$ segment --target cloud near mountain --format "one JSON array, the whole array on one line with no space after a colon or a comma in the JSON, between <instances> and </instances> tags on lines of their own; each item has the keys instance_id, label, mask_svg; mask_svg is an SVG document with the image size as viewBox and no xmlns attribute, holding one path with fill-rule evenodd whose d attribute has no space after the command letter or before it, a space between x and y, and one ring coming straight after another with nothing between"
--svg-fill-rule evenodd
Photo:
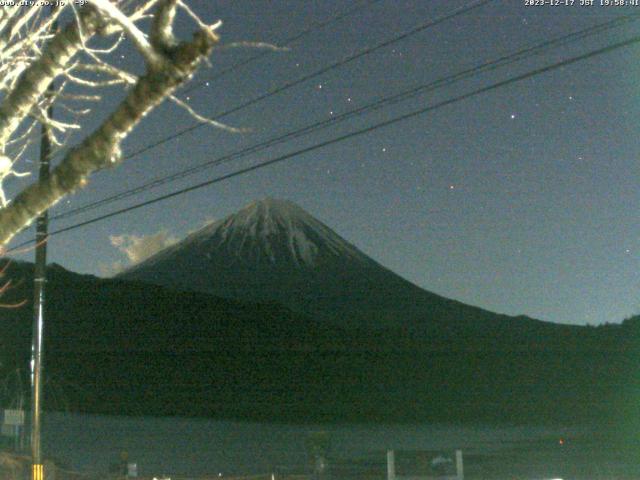
<instances>
[{"instance_id":1,"label":"cloud near mountain","mask_svg":"<svg viewBox=\"0 0 640 480\"><path fill-rule=\"evenodd\" d=\"M176 243L178 239L166 229L162 229L157 232L152 234L146 235L126 234L114 235L109 236L110 243L126 256L126 261L119 260L109 265L102 265L103 274L116 274L125 269L135 265L149 258L164 249Z\"/></svg>"},{"instance_id":2,"label":"cloud near mountain","mask_svg":"<svg viewBox=\"0 0 640 480\"><path fill-rule=\"evenodd\" d=\"M495 314L445 298L414 285L378 263L299 206L289 201L267 198L251 203L237 212L207 226L125 270L118 278L152 283L182 290L198 291L241 301L258 302L275 302L313 318L330 320L337 325L370 328L398 326L424 328L438 324L464 329L466 325L491 325L493 330L525 321ZM121 249L133 246L117 238Z\"/></svg>"}]
</instances>

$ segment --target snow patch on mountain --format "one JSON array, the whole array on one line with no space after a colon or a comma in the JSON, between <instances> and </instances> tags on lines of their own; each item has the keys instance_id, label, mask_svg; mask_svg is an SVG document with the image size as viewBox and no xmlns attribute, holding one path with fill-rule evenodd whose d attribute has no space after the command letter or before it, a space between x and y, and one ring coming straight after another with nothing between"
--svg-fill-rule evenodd
<instances>
[{"instance_id":1,"label":"snow patch on mountain","mask_svg":"<svg viewBox=\"0 0 640 480\"><path fill-rule=\"evenodd\" d=\"M244 261L251 259L257 263L265 261L271 264L292 263L299 267L313 267L320 256L345 257L361 263L371 262L366 256L300 207L292 202L270 198L250 203L238 212L203 228L188 237L170 250L178 250L185 247L198 245L199 249L218 248L224 246L226 253Z\"/></svg>"}]
</instances>

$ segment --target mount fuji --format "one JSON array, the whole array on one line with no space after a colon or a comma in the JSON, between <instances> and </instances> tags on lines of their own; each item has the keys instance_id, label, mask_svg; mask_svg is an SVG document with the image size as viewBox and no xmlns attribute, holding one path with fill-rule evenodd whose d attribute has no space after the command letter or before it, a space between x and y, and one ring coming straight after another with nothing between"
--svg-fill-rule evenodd
<instances>
[{"instance_id":1,"label":"mount fuji","mask_svg":"<svg viewBox=\"0 0 640 480\"><path fill-rule=\"evenodd\" d=\"M121 279L142 281L184 290L198 291L238 300L256 302L276 302L317 319L329 320L345 327L384 329L389 327L416 328L435 327L439 324L466 328L479 322L486 326L505 326L509 323L543 323L523 317L510 317L493 313L448 299L422 289L379 264L293 202L267 198L250 204L236 213L205 227L121 274Z\"/></svg>"},{"instance_id":2,"label":"mount fuji","mask_svg":"<svg viewBox=\"0 0 640 480\"><path fill-rule=\"evenodd\" d=\"M68 397L73 410L138 415L192 415L243 419L296 421L476 421L549 422L601 421L606 425L620 417L635 435L638 430L626 419L639 418L637 362L640 346L640 318L629 319L620 325L593 327L564 325L493 313L427 292L385 268L293 203L269 199L254 203L220 221L204 228L112 280L74 273L54 264L48 268L45 350L50 377L81 387ZM0 375L6 376L29 363L32 308L0 309ZM16 286L1 299L10 304L33 298L33 264L13 262L8 271Z\"/></svg>"}]
</instances>

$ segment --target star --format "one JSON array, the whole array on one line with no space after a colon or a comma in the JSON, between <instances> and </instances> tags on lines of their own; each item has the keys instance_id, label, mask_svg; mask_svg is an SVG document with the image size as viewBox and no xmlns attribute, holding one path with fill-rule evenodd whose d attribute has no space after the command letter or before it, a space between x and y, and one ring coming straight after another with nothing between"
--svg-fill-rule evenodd
<instances>
[{"instance_id":1,"label":"star","mask_svg":"<svg viewBox=\"0 0 640 480\"><path fill-rule=\"evenodd\" d=\"M382 150L382 152L386 152L387 148L386 150L386 147L383 147Z\"/></svg>"},{"instance_id":2,"label":"star","mask_svg":"<svg viewBox=\"0 0 640 480\"><path fill-rule=\"evenodd\" d=\"M515 114L511 114L510 118L513 119L517 118L516 117L516 115Z\"/></svg>"},{"instance_id":3,"label":"star","mask_svg":"<svg viewBox=\"0 0 640 480\"><path fill-rule=\"evenodd\" d=\"M455 186L453 185L449 185L449 189L452 190L456 189L455 188Z\"/></svg>"},{"instance_id":4,"label":"star","mask_svg":"<svg viewBox=\"0 0 640 480\"><path fill-rule=\"evenodd\" d=\"M352 101L351 97L348 97L347 100L348 104L349 103Z\"/></svg>"},{"instance_id":5,"label":"star","mask_svg":"<svg viewBox=\"0 0 640 480\"><path fill-rule=\"evenodd\" d=\"M322 84L318 84L317 87L318 89L322 89L323 87L323 85Z\"/></svg>"}]
</instances>

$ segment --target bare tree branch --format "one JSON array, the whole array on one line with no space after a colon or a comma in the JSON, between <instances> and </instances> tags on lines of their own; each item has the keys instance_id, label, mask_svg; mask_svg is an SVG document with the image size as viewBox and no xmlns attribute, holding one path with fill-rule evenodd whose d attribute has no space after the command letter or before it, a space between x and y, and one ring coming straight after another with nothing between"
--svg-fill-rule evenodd
<instances>
[{"instance_id":1,"label":"bare tree branch","mask_svg":"<svg viewBox=\"0 0 640 480\"><path fill-rule=\"evenodd\" d=\"M138 50L144 56L146 63L154 68L160 68L163 58L155 50L142 31L137 28L132 20L113 4L108 0L89 0L91 3L110 19L121 26L124 31L131 39Z\"/></svg>"},{"instance_id":2,"label":"bare tree branch","mask_svg":"<svg viewBox=\"0 0 640 480\"><path fill-rule=\"evenodd\" d=\"M67 64L78 52L82 47L82 40L80 28L77 24L71 23L68 27L53 37L40 57L25 70L10 93L5 97L0 107L0 153L4 151L4 147L23 119L27 117L33 108L43 96L52 80L64 71ZM84 36L95 34L101 23L101 18L93 8L84 8L81 17Z\"/></svg>"},{"instance_id":3,"label":"bare tree branch","mask_svg":"<svg viewBox=\"0 0 640 480\"><path fill-rule=\"evenodd\" d=\"M169 0L160 5L155 14L151 29L151 42L157 50L163 51L168 48L172 48L176 43L173 33L173 22L176 14L177 0Z\"/></svg>"},{"instance_id":4,"label":"bare tree branch","mask_svg":"<svg viewBox=\"0 0 640 480\"><path fill-rule=\"evenodd\" d=\"M233 127L217 121L213 119L205 117L197 113L191 106L184 102L174 95L170 95L169 99L181 108L185 110L191 116L200 122L225 130L232 133L242 133L248 131L245 129L241 129Z\"/></svg>"},{"instance_id":5,"label":"bare tree branch","mask_svg":"<svg viewBox=\"0 0 640 480\"><path fill-rule=\"evenodd\" d=\"M78 146L70 151L52 172L48 180L30 185L13 199L11 203L0 211L0 245L6 245L12 237L45 210L53 205L64 196L87 183L87 178L92 172L120 162L120 143L148 112L158 105L173 92L175 88L190 78L202 59L206 58L218 39L210 26L195 34L192 41L182 43L163 52L162 68L149 68L146 74L139 78L124 100L99 128L90 135ZM57 35L58 47L52 50L57 53L57 57L69 61L68 48L76 48L77 44L70 41L60 41ZM80 43L79 34L76 29L72 40ZM56 68L56 72L61 73L62 68L50 65L47 70ZM0 122L0 133L2 133L2 122Z\"/></svg>"}]
</instances>

